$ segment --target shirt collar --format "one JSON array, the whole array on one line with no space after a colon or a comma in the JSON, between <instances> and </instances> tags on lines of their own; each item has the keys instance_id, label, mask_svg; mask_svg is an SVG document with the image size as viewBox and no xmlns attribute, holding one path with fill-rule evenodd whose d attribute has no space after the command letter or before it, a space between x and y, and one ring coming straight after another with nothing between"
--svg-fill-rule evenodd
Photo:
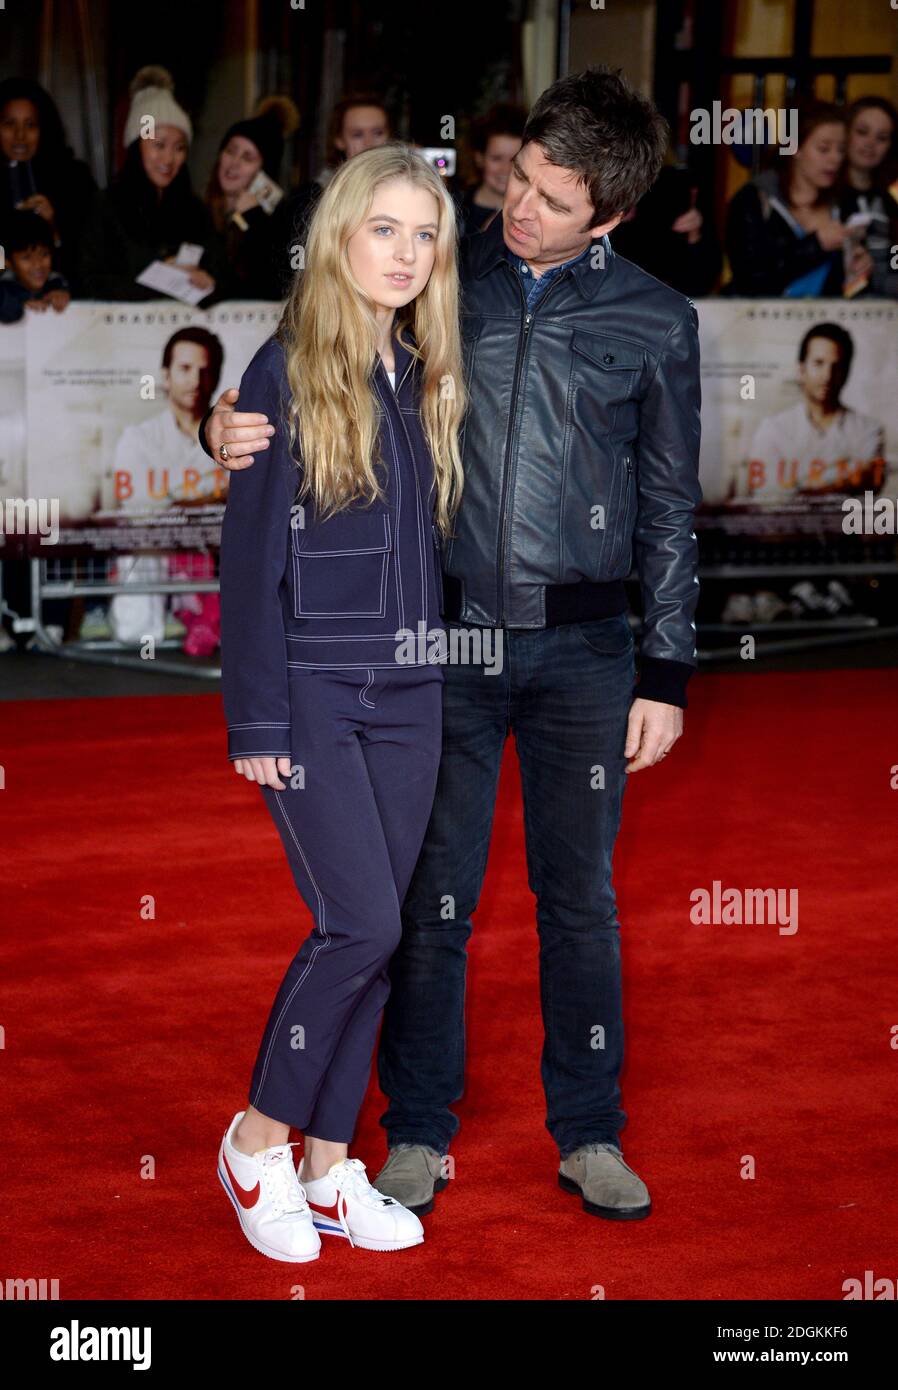
<instances>
[{"instance_id":1,"label":"shirt collar","mask_svg":"<svg viewBox=\"0 0 898 1390\"><path fill-rule=\"evenodd\" d=\"M578 255L558 265L545 270L538 278L539 283L543 283L547 278L553 278L562 271L586 259L590 252L593 244L591 241ZM520 275L526 262L505 243L503 238L502 246L505 254L515 271ZM528 275L533 273L528 266Z\"/></svg>"}]
</instances>

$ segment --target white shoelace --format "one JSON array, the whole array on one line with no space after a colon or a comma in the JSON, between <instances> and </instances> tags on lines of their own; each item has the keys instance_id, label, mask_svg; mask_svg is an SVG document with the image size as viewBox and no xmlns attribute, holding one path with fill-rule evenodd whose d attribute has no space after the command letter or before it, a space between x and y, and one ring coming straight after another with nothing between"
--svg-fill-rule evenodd
<instances>
[{"instance_id":1,"label":"white shoelace","mask_svg":"<svg viewBox=\"0 0 898 1390\"><path fill-rule=\"evenodd\" d=\"M388 1196L372 1186L366 1176L365 1166L360 1160L347 1158L335 1169L331 1171L330 1175L338 1190L337 1211L341 1226L353 1247L354 1243L349 1228L347 1216L347 1196L351 1197L361 1205L373 1209L387 1204L397 1205L394 1198Z\"/></svg>"},{"instance_id":2,"label":"white shoelace","mask_svg":"<svg viewBox=\"0 0 898 1390\"><path fill-rule=\"evenodd\" d=\"M261 1162L262 1176L266 1194L278 1217L288 1214L309 1215L305 1191L300 1182L289 1151L293 1147L301 1147L297 1142L272 1147L265 1151Z\"/></svg>"}]
</instances>

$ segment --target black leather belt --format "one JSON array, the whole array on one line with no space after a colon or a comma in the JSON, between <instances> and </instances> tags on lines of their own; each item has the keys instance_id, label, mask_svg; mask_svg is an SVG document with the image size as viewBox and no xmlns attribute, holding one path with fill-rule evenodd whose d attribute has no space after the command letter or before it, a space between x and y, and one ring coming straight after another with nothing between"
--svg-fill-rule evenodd
<instances>
[{"instance_id":1,"label":"black leather belt","mask_svg":"<svg viewBox=\"0 0 898 1390\"><path fill-rule=\"evenodd\" d=\"M622 580L594 582L584 580L568 584L550 584L545 586L545 627L572 622L580 622L612 616L627 611L628 603L625 586ZM443 572L443 617L449 621L460 621L462 586L458 579Z\"/></svg>"}]
</instances>

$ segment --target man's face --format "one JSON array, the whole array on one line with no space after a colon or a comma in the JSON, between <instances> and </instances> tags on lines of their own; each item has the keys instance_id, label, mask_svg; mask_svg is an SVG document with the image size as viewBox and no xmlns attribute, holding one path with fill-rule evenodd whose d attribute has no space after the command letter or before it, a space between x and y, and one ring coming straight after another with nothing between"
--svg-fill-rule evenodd
<instances>
[{"instance_id":1,"label":"man's face","mask_svg":"<svg viewBox=\"0 0 898 1390\"><path fill-rule=\"evenodd\" d=\"M846 378L841 348L829 338L810 338L807 345L805 361L799 364L799 377L802 388L807 398L822 406L833 406L838 402L839 394Z\"/></svg>"},{"instance_id":2,"label":"man's face","mask_svg":"<svg viewBox=\"0 0 898 1390\"><path fill-rule=\"evenodd\" d=\"M183 341L175 343L169 367L162 372L163 383L168 393L171 406L191 414L196 418L201 418L208 406L213 387L211 376L208 350L199 344Z\"/></svg>"},{"instance_id":3,"label":"man's face","mask_svg":"<svg viewBox=\"0 0 898 1390\"><path fill-rule=\"evenodd\" d=\"M547 269L574 257L584 250L591 238L601 236L615 227L621 219L622 213L602 224L593 224L594 213L585 186L574 172L549 163L538 143L531 141L522 147L512 161L502 212L504 236L507 246L528 262Z\"/></svg>"}]
</instances>

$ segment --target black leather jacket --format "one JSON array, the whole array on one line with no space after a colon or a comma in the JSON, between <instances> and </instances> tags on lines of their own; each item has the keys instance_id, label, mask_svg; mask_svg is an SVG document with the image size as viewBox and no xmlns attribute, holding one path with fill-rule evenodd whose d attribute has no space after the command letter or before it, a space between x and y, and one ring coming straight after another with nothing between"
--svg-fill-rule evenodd
<instances>
[{"instance_id":1,"label":"black leather jacket","mask_svg":"<svg viewBox=\"0 0 898 1390\"><path fill-rule=\"evenodd\" d=\"M591 255L561 272L529 314L519 276L505 253L501 214L488 227L462 243L463 331L468 404L463 431L464 494L452 537L444 546L445 615L463 623L529 628L616 611L634 553L645 605L638 694L685 706L685 685L697 663L694 619L698 589L694 510L699 502L700 391L697 316L693 302L615 254L607 237L594 241Z\"/></svg>"}]
</instances>

